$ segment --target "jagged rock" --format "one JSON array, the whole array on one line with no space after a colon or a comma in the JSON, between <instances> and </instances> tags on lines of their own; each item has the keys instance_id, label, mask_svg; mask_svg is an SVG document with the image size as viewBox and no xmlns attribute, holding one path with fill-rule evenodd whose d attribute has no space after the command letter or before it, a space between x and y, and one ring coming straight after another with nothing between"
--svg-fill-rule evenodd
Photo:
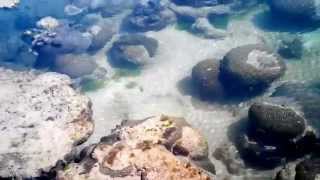
<instances>
[{"instance_id":1,"label":"jagged rock","mask_svg":"<svg viewBox=\"0 0 320 180\"><path fill-rule=\"evenodd\" d=\"M125 22L125 25L131 28L136 31L149 31L154 30L152 31L160 30L164 28L169 24L175 22L176 17L174 13L165 6L159 1L155 0L147 0L146 2L142 2L136 5L132 12L127 18L127 22Z\"/></svg>"},{"instance_id":2,"label":"jagged rock","mask_svg":"<svg viewBox=\"0 0 320 180\"><path fill-rule=\"evenodd\" d=\"M294 171L295 166L293 165L287 165L281 169L276 175L274 179L275 180L293 180L295 175L295 169Z\"/></svg>"},{"instance_id":3,"label":"jagged rock","mask_svg":"<svg viewBox=\"0 0 320 180\"><path fill-rule=\"evenodd\" d=\"M93 123L91 117L91 103L89 99L77 93L71 86L71 81L67 76L54 73L37 74L33 72L17 72L0 68L0 81L1 85L0 96L0 140L1 144L0 153L0 178L12 177L23 178L36 177L40 176L41 171L47 171L56 164L57 160L62 160L75 146L83 142L90 136L93 131Z\"/></svg>"},{"instance_id":4,"label":"jagged rock","mask_svg":"<svg viewBox=\"0 0 320 180\"><path fill-rule=\"evenodd\" d=\"M1 1L0 2L0 8L13 8L17 6L20 2L20 0L3 0Z\"/></svg>"},{"instance_id":5,"label":"jagged rock","mask_svg":"<svg viewBox=\"0 0 320 180\"><path fill-rule=\"evenodd\" d=\"M86 155L80 163L69 164L65 169L58 172L58 179L70 180L93 179L97 180L102 179L144 179L155 180L178 179L193 179L198 180L211 178L205 171L195 165L204 165L204 169L214 171L214 167L208 159L208 147L206 142L198 131L194 130L183 118L179 118L163 116L151 117L141 121L126 121L116 128L111 135L103 138L94 148L88 148L92 150Z\"/></svg>"},{"instance_id":6,"label":"jagged rock","mask_svg":"<svg viewBox=\"0 0 320 180\"><path fill-rule=\"evenodd\" d=\"M318 158L310 158L312 159L307 159L299 163L296 167L296 173L295 180L315 180L319 179L320 175L320 159Z\"/></svg>"},{"instance_id":7,"label":"jagged rock","mask_svg":"<svg viewBox=\"0 0 320 180\"><path fill-rule=\"evenodd\" d=\"M221 66L221 73L220 79L229 94L237 96L246 95L251 96L258 93L262 91L269 86L272 82L280 77L284 74L285 69L285 65L283 61L275 54L263 45L255 44L250 45L246 45L235 48L231 50L227 53L223 59Z\"/></svg>"}]
</instances>

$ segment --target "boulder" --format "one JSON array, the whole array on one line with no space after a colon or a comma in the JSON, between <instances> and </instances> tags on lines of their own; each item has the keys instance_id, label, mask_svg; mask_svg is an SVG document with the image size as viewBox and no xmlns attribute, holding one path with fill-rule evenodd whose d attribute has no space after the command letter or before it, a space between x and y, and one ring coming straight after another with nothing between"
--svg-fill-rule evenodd
<instances>
[{"instance_id":1,"label":"boulder","mask_svg":"<svg viewBox=\"0 0 320 180\"><path fill-rule=\"evenodd\" d=\"M224 0L172 0L175 4L180 5L184 5L196 7L213 6L218 5Z\"/></svg>"},{"instance_id":2,"label":"boulder","mask_svg":"<svg viewBox=\"0 0 320 180\"><path fill-rule=\"evenodd\" d=\"M0 81L2 85L0 93L0 128L1 134L0 139L1 143L0 154L0 178L28 178L39 177L41 173L49 171L59 160L63 160L65 156L71 152L74 147L85 141L93 133L93 122L91 118L92 113L90 100L76 92L71 86L71 81L67 76L54 73L35 74L34 72L17 72L10 70L0 68Z\"/></svg>"},{"instance_id":3,"label":"boulder","mask_svg":"<svg viewBox=\"0 0 320 180\"><path fill-rule=\"evenodd\" d=\"M310 158L312 159L307 159L299 163L296 167L296 171L295 180L316 180L319 178L320 172L320 159L318 158Z\"/></svg>"},{"instance_id":4,"label":"boulder","mask_svg":"<svg viewBox=\"0 0 320 180\"><path fill-rule=\"evenodd\" d=\"M304 116L296 106L292 100L285 101L284 99L274 99L270 98L262 102L255 102L249 109L248 115L247 130L243 132L239 133L235 141L238 149L245 162L254 166L266 168L273 168L279 166L285 160L294 160L313 152L317 152L319 146L317 136L314 130L310 128ZM286 172L284 170L283 174L278 174L284 177Z\"/></svg>"},{"instance_id":5,"label":"boulder","mask_svg":"<svg viewBox=\"0 0 320 180\"><path fill-rule=\"evenodd\" d=\"M302 57L303 53L303 42L301 37L299 36L289 36L281 39L280 44L278 48L278 52L281 57L288 59L299 59Z\"/></svg>"},{"instance_id":6,"label":"boulder","mask_svg":"<svg viewBox=\"0 0 320 180\"><path fill-rule=\"evenodd\" d=\"M99 50L104 47L109 40L116 34L117 30L117 29L114 24L114 22L110 22L106 21L107 22L102 22L95 25L90 26L87 31L89 32L92 37L92 41L88 50L91 51L95 52L95 51Z\"/></svg>"},{"instance_id":7,"label":"boulder","mask_svg":"<svg viewBox=\"0 0 320 180\"><path fill-rule=\"evenodd\" d=\"M316 21L320 19L319 13L319 9L320 5L316 0L271 0L267 1L270 6L272 11L275 13L279 13L284 15L283 17L289 18L293 18L295 19Z\"/></svg>"},{"instance_id":8,"label":"boulder","mask_svg":"<svg viewBox=\"0 0 320 180\"><path fill-rule=\"evenodd\" d=\"M287 98L292 99L294 100L296 104L300 106L301 111L306 119L308 123L312 128L316 130L316 131L318 135L320 131L319 126L320 128L319 117L320 114L318 110L320 106L320 95L319 82L309 82L293 83L287 82L278 87L272 95L274 97L283 97Z\"/></svg>"},{"instance_id":9,"label":"boulder","mask_svg":"<svg viewBox=\"0 0 320 180\"><path fill-rule=\"evenodd\" d=\"M88 55L84 54L67 54L63 55L59 55L55 60L53 70L60 73L65 74L71 77L72 78L76 78L91 74L92 74L97 67L97 65L92 57Z\"/></svg>"},{"instance_id":10,"label":"boulder","mask_svg":"<svg viewBox=\"0 0 320 180\"><path fill-rule=\"evenodd\" d=\"M254 132L259 138L266 139L271 139L274 141L283 140L288 141L288 140L296 138L300 136L304 133L306 127L305 120L303 117L290 107L283 107L278 105L266 103L255 103L250 107L248 115L251 127Z\"/></svg>"},{"instance_id":11,"label":"boulder","mask_svg":"<svg viewBox=\"0 0 320 180\"><path fill-rule=\"evenodd\" d=\"M282 59L280 59L277 55L273 53L267 48L263 45L255 44L250 45L246 45L235 48L229 51L224 57L222 61L221 66L220 80L225 87L227 92L231 95L239 96L244 95L251 96L255 94L259 93L267 88L272 82L281 77L284 73L285 69L285 65Z\"/></svg>"},{"instance_id":12,"label":"boulder","mask_svg":"<svg viewBox=\"0 0 320 180\"><path fill-rule=\"evenodd\" d=\"M205 164L207 169L214 171L214 167L208 159L208 145L199 132L190 127L186 121L182 118L163 116L154 116L141 121L125 121L113 131L111 135L102 138L100 142L90 151L82 154L86 154L79 163L74 163L69 165L63 170L58 171L58 179L72 180L75 179L93 179L97 180L104 179L148 179L152 180L173 179L204 180L211 179L208 173L201 168L201 164Z\"/></svg>"},{"instance_id":13,"label":"boulder","mask_svg":"<svg viewBox=\"0 0 320 180\"><path fill-rule=\"evenodd\" d=\"M33 31L28 31L24 34L32 37L32 48L37 52L41 54L48 54L53 55L71 53L81 53L86 51L90 47L92 40L90 34L84 33L65 24L62 24L57 27L53 29L41 29Z\"/></svg>"},{"instance_id":14,"label":"boulder","mask_svg":"<svg viewBox=\"0 0 320 180\"><path fill-rule=\"evenodd\" d=\"M137 34L132 34L130 35L125 35L120 37L118 41L115 42L109 52L109 56L111 61L113 65L118 66L137 66L146 64L151 61L151 58L155 56L158 47L158 43L155 39L147 37L143 35Z\"/></svg>"},{"instance_id":15,"label":"boulder","mask_svg":"<svg viewBox=\"0 0 320 180\"><path fill-rule=\"evenodd\" d=\"M192 79L196 88L200 90L199 91L202 96L206 96L220 98L224 96L224 92L223 87L220 81L219 82L220 62L217 60L209 59L200 62L193 67L192 72Z\"/></svg>"},{"instance_id":16,"label":"boulder","mask_svg":"<svg viewBox=\"0 0 320 180\"><path fill-rule=\"evenodd\" d=\"M128 16L126 21L128 21L124 24L135 31L155 31L160 30L167 26L167 25L172 23L175 22L175 18L176 18L174 13L158 1L156 0L147 0L146 2L142 2L136 5L132 13Z\"/></svg>"}]
</instances>

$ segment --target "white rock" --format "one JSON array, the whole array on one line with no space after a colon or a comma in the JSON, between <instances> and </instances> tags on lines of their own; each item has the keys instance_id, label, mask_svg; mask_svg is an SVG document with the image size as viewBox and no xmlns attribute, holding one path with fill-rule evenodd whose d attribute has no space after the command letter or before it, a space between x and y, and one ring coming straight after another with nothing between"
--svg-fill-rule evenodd
<instances>
[{"instance_id":1,"label":"white rock","mask_svg":"<svg viewBox=\"0 0 320 180\"><path fill-rule=\"evenodd\" d=\"M56 19L50 16L46 16L48 17L45 17L39 20L36 24L38 28L49 29L53 29L59 26L59 21Z\"/></svg>"},{"instance_id":2,"label":"white rock","mask_svg":"<svg viewBox=\"0 0 320 180\"><path fill-rule=\"evenodd\" d=\"M17 6L20 2L20 0L1 0L0 3L0 8L13 8Z\"/></svg>"},{"instance_id":3,"label":"white rock","mask_svg":"<svg viewBox=\"0 0 320 180\"><path fill-rule=\"evenodd\" d=\"M93 123L91 119L91 103L89 99L79 94L70 86L71 81L67 76L54 73L46 73L37 75L33 72L18 72L0 68L0 134L0 177L35 177L39 175L41 169L45 171L55 165L58 160L62 160L66 154L70 153L73 147L84 141L90 136L93 131Z\"/></svg>"}]
</instances>

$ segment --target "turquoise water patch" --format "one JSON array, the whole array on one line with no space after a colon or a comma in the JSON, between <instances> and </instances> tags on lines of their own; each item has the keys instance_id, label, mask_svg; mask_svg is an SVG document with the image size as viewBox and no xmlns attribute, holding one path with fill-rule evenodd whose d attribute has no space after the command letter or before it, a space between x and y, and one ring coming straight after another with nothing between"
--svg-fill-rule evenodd
<instances>
[{"instance_id":1,"label":"turquoise water patch","mask_svg":"<svg viewBox=\"0 0 320 180\"><path fill-rule=\"evenodd\" d=\"M140 68L138 69L129 69L131 70L125 69L117 69L115 73L112 78L112 80L116 80L115 81L122 79L120 78L129 77L135 77L140 75L141 74L141 70Z\"/></svg>"},{"instance_id":2,"label":"turquoise water patch","mask_svg":"<svg viewBox=\"0 0 320 180\"><path fill-rule=\"evenodd\" d=\"M81 82L81 91L84 92L93 92L98 90L106 86L107 85L107 81L105 80L98 80L90 79L86 79Z\"/></svg>"},{"instance_id":3,"label":"turquoise water patch","mask_svg":"<svg viewBox=\"0 0 320 180\"><path fill-rule=\"evenodd\" d=\"M216 16L218 15L212 15L208 17L209 21L215 28L222 29L227 29L229 23L230 17L229 15L225 14L226 15L222 15Z\"/></svg>"}]
</instances>

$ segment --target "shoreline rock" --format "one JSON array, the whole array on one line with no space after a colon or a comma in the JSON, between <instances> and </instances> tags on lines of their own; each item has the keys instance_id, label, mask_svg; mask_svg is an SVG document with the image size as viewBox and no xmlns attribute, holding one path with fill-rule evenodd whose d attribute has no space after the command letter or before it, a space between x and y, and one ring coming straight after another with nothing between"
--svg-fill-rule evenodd
<instances>
[{"instance_id":1,"label":"shoreline rock","mask_svg":"<svg viewBox=\"0 0 320 180\"><path fill-rule=\"evenodd\" d=\"M6 8L10 9L16 7L20 2L20 0L2 0L0 3L0 10L2 8Z\"/></svg>"},{"instance_id":2,"label":"shoreline rock","mask_svg":"<svg viewBox=\"0 0 320 180\"><path fill-rule=\"evenodd\" d=\"M0 139L1 143L0 154L0 178L31 178L41 176L41 173L49 171L59 160L63 160L67 154L71 152L74 147L84 142L92 134L94 126L91 116L92 116L91 103L87 97L81 95L71 87L71 80L67 76L54 73L49 73L37 74L31 71L16 71L0 68L0 80L1 84L0 97L1 102L0 107L0 128L1 134Z\"/></svg>"},{"instance_id":3,"label":"shoreline rock","mask_svg":"<svg viewBox=\"0 0 320 180\"><path fill-rule=\"evenodd\" d=\"M100 142L92 148L86 148L90 150L85 152L81 162L70 164L63 170L58 171L58 175L57 179L71 180L76 179L93 179L97 180L102 179L148 179L152 180L173 179L183 179L206 180L212 179L204 169L215 171L213 165L208 158L208 146L206 142L199 132L195 130L182 118L163 116L157 116L138 121L125 121L113 131L111 135L102 138Z\"/></svg>"}]
</instances>

